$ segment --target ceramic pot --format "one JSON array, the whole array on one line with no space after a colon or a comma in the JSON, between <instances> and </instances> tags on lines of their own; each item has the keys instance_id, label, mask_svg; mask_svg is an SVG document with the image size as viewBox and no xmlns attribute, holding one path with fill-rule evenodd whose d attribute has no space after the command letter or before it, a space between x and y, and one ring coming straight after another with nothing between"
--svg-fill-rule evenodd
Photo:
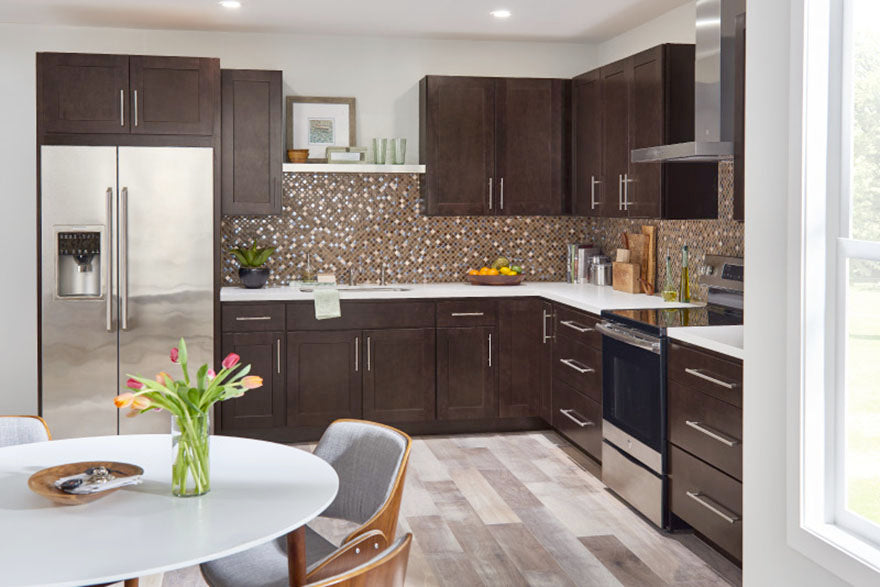
<instances>
[{"instance_id":1,"label":"ceramic pot","mask_svg":"<svg viewBox=\"0 0 880 587\"><path fill-rule=\"evenodd\" d=\"M244 287L251 289L258 289L264 287L267 282L270 272L268 268L264 267L253 268L239 267L239 275L241 283Z\"/></svg>"}]
</instances>

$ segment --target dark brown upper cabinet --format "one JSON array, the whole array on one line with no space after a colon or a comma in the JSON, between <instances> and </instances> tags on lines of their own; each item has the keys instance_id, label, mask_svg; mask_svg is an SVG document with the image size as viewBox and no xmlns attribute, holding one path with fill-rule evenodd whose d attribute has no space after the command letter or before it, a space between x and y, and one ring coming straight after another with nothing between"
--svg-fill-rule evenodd
<instances>
[{"instance_id":1,"label":"dark brown upper cabinet","mask_svg":"<svg viewBox=\"0 0 880 587\"><path fill-rule=\"evenodd\" d=\"M37 53L38 102L38 126L41 133L81 134L188 135L210 136L214 133L219 81L219 60L206 58L131 56L125 55Z\"/></svg>"},{"instance_id":2,"label":"dark brown upper cabinet","mask_svg":"<svg viewBox=\"0 0 880 587\"><path fill-rule=\"evenodd\" d=\"M421 184L424 212L429 215L551 215L564 213L569 205L570 80L553 79L493 78L442 76L427 76L420 81L420 158L427 165L426 178Z\"/></svg>"},{"instance_id":3,"label":"dark brown upper cabinet","mask_svg":"<svg viewBox=\"0 0 880 587\"><path fill-rule=\"evenodd\" d=\"M574 78L573 87L573 160L574 212L579 215L611 217L686 219L691 218L716 218L718 213L718 167L716 162L686 163L631 163L631 150L639 148L690 141L694 139L694 45L664 44Z\"/></svg>"},{"instance_id":4,"label":"dark brown upper cabinet","mask_svg":"<svg viewBox=\"0 0 880 587\"><path fill-rule=\"evenodd\" d=\"M221 70L222 137L221 166L222 204L223 214L246 215L281 214L282 168L283 164L282 119L282 71L227 70Z\"/></svg>"}]
</instances>

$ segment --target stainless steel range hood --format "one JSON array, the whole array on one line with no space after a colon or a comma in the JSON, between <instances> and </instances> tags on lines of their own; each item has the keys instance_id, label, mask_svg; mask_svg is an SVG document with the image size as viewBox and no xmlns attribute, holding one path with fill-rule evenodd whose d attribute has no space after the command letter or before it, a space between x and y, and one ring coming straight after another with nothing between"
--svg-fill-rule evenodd
<instances>
[{"instance_id":1,"label":"stainless steel range hood","mask_svg":"<svg viewBox=\"0 0 880 587\"><path fill-rule=\"evenodd\" d=\"M731 159L734 154L734 105L736 16L745 12L745 0L696 0L695 113L695 141L689 142L636 149L631 152L632 163L663 162L698 162Z\"/></svg>"}]
</instances>

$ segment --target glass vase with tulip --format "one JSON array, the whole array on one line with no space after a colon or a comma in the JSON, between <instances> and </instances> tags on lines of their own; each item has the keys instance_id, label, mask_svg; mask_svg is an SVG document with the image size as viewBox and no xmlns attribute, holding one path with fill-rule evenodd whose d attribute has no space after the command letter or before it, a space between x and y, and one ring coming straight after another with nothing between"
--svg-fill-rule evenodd
<instances>
[{"instance_id":1,"label":"glass vase with tulip","mask_svg":"<svg viewBox=\"0 0 880 587\"><path fill-rule=\"evenodd\" d=\"M247 391L262 387L262 377L249 374L251 365L241 365L239 355L232 353L223 358L220 371L216 372L205 363L197 370L194 377L190 377L185 340L181 337L178 346L170 350L170 359L173 364L180 366L182 378L176 379L163 370L153 379L130 374L125 386L131 391L117 395L114 401L117 408L131 408L128 417L132 417L150 410L167 410L172 416L172 493L178 496L196 496L210 491L210 416L210 410L216 402L243 396Z\"/></svg>"}]
</instances>

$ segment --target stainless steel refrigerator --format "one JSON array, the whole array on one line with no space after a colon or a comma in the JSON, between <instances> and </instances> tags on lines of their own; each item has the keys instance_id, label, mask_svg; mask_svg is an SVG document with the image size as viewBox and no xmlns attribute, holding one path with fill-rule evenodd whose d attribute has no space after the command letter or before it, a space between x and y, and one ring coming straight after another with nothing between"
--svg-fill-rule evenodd
<instances>
[{"instance_id":1,"label":"stainless steel refrigerator","mask_svg":"<svg viewBox=\"0 0 880 587\"><path fill-rule=\"evenodd\" d=\"M41 151L41 408L55 438L170 431L170 416L165 412L152 411L130 419L115 409L113 398L124 391L127 373L150 377L162 370L177 375L168 354L180 336L185 337L193 365L213 360L213 150L209 148L42 146Z\"/></svg>"}]
</instances>

